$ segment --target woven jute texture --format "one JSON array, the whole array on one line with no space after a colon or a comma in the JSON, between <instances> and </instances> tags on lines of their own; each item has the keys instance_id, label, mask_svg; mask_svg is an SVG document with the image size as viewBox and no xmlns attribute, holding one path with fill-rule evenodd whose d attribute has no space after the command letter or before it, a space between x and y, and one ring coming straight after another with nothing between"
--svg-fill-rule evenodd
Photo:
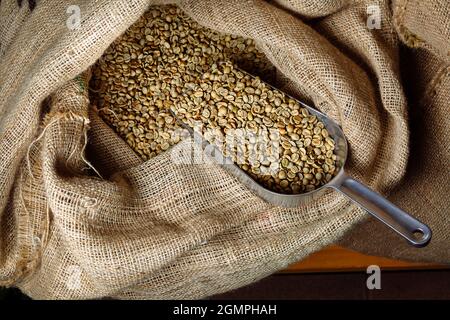
<instances>
[{"instance_id":1,"label":"woven jute texture","mask_svg":"<svg viewBox=\"0 0 450 320\"><path fill-rule=\"evenodd\" d=\"M47 299L52 298L67 299L108 297L145 299L152 298L200 298L237 288L266 276L343 237L345 233L368 216L337 193L331 191L319 199L295 209L284 209L268 205L217 165L180 165L172 161L170 150L144 163L93 111L88 100L89 67L101 56L105 49L152 5L163 3L142 0L78 1L81 17L79 29L71 30L67 24L70 1L50 0L24 1L2 0L0 6L0 279L4 285L17 286L33 298ZM278 87L308 101L340 123L349 141L350 149L347 171L382 194L397 190L392 199L435 228L434 245L425 251L411 250L409 258L421 258L422 252L430 252L425 258L450 261L449 252L444 252L448 237L448 178L449 143L448 116L448 76L428 76L432 85L422 84L432 93L419 106L417 127L408 126L412 104L407 103L401 76L400 37L415 32L408 15L403 15L404 29L394 25L397 7L388 1L237 1L188 0L176 2L188 15L201 24L216 30L253 38L279 71ZM347 241L356 246L372 241L371 232L396 244L397 238L388 238L389 231L380 228L351 236ZM367 28L368 6L376 5L382 18L381 29ZM441 61L437 49L445 33L439 33L429 49ZM423 139L410 145L410 132ZM424 54L418 58L417 66L431 58ZM412 158L418 163L420 171L411 165ZM387 240L377 246L390 247ZM449 17L440 8L440 17Z\"/></svg>"},{"instance_id":2,"label":"woven jute texture","mask_svg":"<svg viewBox=\"0 0 450 320\"><path fill-rule=\"evenodd\" d=\"M418 250L407 245L404 241L386 232L374 220L368 220L353 230L341 241L342 245L370 254L415 261L424 261L450 264L450 115L450 8L447 1L396 1L394 10L397 14L395 25L400 35L412 49L402 51L401 64L403 84L408 97L411 137L409 161L405 177L391 194L390 199L422 220L427 222L433 231L433 239L427 247Z\"/></svg>"}]
</instances>

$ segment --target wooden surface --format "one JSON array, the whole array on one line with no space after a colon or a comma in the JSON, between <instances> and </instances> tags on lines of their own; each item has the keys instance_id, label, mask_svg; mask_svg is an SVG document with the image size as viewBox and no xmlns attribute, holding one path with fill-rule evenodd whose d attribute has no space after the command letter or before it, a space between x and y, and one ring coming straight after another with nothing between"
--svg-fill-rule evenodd
<instances>
[{"instance_id":1,"label":"wooden surface","mask_svg":"<svg viewBox=\"0 0 450 320\"><path fill-rule=\"evenodd\" d=\"M290 266L281 272L288 273L328 272L345 272L366 270L369 265L377 265L383 270L397 270L432 269L443 269L450 268L450 266L446 266L426 263L416 263L389 259L381 257L370 256L337 246L333 245L315 253L303 260Z\"/></svg>"}]
</instances>

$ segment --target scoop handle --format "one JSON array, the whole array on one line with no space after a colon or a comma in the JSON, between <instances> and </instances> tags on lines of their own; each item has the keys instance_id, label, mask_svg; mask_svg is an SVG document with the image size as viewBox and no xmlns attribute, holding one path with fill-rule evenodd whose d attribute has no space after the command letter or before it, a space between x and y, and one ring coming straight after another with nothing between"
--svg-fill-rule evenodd
<instances>
[{"instance_id":1,"label":"scoop handle","mask_svg":"<svg viewBox=\"0 0 450 320\"><path fill-rule=\"evenodd\" d=\"M356 180L345 174L344 173L333 187L361 206L374 217L382 222L407 240L412 245L418 247L426 246L430 241L432 233L429 227L416 219L406 212L399 208L382 196Z\"/></svg>"}]
</instances>

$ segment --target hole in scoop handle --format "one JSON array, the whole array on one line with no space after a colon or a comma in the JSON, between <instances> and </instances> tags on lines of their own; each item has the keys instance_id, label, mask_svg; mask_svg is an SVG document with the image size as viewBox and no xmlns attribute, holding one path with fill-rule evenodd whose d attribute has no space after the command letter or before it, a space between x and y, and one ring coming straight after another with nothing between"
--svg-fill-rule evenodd
<instances>
[{"instance_id":1,"label":"hole in scoop handle","mask_svg":"<svg viewBox=\"0 0 450 320\"><path fill-rule=\"evenodd\" d=\"M391 228L406 239L411 245L418 247L422 247L427 245L431 238L431 232L430 228L399 208L382 196L356 180L344 174L339 181L334 187L353 201L357 203L369 212L373 216Z\"/></svg>"}]
</instances>

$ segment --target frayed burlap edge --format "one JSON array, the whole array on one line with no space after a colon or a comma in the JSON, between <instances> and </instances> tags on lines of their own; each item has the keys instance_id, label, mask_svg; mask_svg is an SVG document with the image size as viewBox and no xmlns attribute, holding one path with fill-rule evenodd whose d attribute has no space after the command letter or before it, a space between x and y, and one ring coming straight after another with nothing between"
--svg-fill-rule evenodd
<instances>
[{"instance_id":1,"label":"frayed burlap edge","mask_svg":"<svg viewBox=\"0 0 450 320\"><path fill-rule=\"evenodd\" d=\"M412 32L405 26L404 22L405 14L409 1L410 0L399 0L393 4L393 17L394 25L397 31L399 36L406 45L410 47L416 48L421 47L425 47L425 42L418 36Z\"/></svg>"}]
</instances>

